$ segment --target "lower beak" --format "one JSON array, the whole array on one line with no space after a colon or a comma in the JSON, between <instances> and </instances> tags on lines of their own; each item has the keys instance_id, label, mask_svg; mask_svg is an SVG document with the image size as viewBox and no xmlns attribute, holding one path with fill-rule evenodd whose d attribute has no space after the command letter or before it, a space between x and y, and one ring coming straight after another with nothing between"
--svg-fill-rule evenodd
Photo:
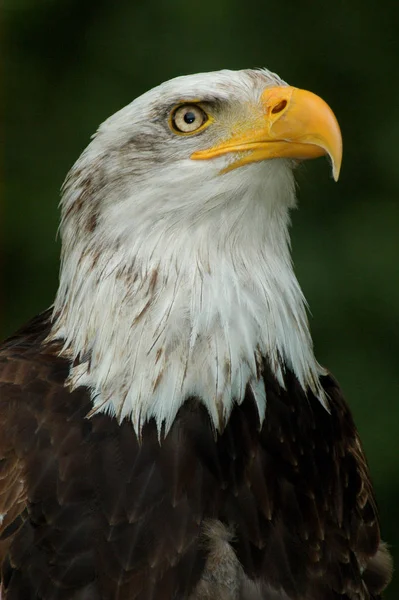
<instances>
[{"instance_id":1,"label":"lower beak","mask_svg":"<svg viewBox=\"0 0 399 600\"><path fill-rule=\"evenodd\" d=\"M309 159L327 155L331 158L333 176L336 181L339 175L342 159L342 139L340 129L334 114L328 105L318 96L310 92L287 86L280 87L266 88L261 97L261 115L250 115L247 122L239 123L240 134L234 134L228 139L210 148L194 152L190 157L195 160L205 160L231 153L237 153L241 155L228 166L227 171L250 163L277 158Z\"/></svg>"}]
</instances>

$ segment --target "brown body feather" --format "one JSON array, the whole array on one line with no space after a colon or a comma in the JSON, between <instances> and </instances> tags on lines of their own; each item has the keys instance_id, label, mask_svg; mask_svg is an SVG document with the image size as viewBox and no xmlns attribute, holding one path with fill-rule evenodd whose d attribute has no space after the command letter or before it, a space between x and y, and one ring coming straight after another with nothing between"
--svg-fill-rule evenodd
<instances>
[{"instance_id":1,"label":"brown body feather","mask_svg":"<svg viewBox=\"0 0 399 600\"><path fill-rule=\"evenodd\" d=\"M262 427L250 391L241 405L234 408L223 432L216 436L204 406L195 397L183 405L167 437L159 443L154 421L145 426L140 444L131 425L101 413L86 419L92 407L88 390L82 387L72 392L64 385L69 372L69 361L58 356L60 347L43 343L49 330L49 315L45 313L9 340L0 348L0 512L2 516L0 545L2 591L5 600L166 600L175 599L206 600L377 600L390 577L390 557L380 538L378 519L367 467L351 414L335 381L328 375L321 382L332 402L330 415L311 394L305 395L293 375L287 372L285 391L278 385L265 362L263 372L267 395L267 414Z\"/></svg>"}]
</instances>

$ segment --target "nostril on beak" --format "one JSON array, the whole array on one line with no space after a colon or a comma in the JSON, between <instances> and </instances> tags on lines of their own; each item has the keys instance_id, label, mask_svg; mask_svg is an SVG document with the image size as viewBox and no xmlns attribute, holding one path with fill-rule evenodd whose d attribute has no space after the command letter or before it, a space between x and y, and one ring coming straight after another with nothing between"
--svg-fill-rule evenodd
<instances>
[{"instance_id":1,"label":"nostril on beak","mask_svg":"<svg viewBox=\"0 0 399 600\"><path fill-rule=\"evenodd\" d=\"M271 111L272 114L277 114L283 111L287 105L287 100L282 100L276 104Z\"/></svg>"}]
</instances>

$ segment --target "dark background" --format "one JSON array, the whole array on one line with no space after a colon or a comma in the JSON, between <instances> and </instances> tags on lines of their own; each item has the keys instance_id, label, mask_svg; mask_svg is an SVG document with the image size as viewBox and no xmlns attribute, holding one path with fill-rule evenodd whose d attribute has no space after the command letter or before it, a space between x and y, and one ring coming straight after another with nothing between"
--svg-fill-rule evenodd
<instances>
[{"instance_id":1,"label":"dark background","mask_svg":"<svg viewBox=\"0 0 399 600\"><path fill-rule=\"evenodd\" d=\"M57 286L59 245L56 241L59 190L64 176L100 122L141 93L164 80L180 74L219 69L267 66L292 84L318 93L332 106L341 125L344 141L344 162L339 184L334 184L326 161L312 161L299 173L300 211L293 214L293 252L297 272L312 311L311 324L318 358L339 378L354 413L368 456L379 503L384 537L390 544L399 564L399 440L399 266L399 72L399 1L364 0L200 0L194 1L80 0L3 0L3 25L6 79L5 116L6 149L4 173L5 202L2 211L2 303L0 330L4 336L51 303ZM385 598L397 599L399 588L394 582Z\"/></svg>"}]
</instances>

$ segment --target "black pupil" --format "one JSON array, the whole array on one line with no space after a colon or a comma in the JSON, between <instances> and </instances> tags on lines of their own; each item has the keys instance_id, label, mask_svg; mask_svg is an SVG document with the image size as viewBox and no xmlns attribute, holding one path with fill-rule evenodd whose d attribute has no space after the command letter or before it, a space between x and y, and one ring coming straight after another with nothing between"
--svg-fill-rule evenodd
<instances>
[{"instance_id":1,"label":"black pupil","mask_svg":"<svg viewBox=\"0 0 399 600\"><path fill-rule=\"evenodd\" d=\"M190 111L186 112L188 113L185 113L184 118L185 123L190 124L192 124L196 119L196 115L194 112Z\"/></svg>"}]
</instances>

